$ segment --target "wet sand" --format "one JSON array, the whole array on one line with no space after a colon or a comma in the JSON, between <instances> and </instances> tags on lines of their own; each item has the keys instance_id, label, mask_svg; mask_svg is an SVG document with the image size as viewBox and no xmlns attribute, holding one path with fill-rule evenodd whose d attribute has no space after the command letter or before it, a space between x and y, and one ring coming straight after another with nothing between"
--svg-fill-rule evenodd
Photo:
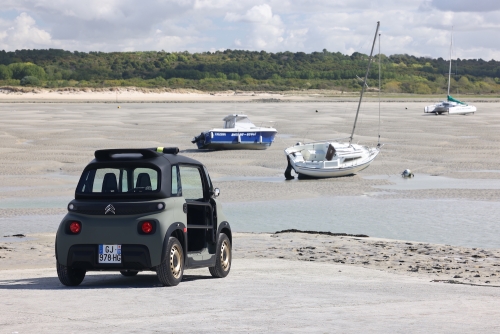
<instances>
[{"instance_id":1,"label":"wet sand","mask_svg":"<svg viewBox=\"0 0 500 334\"><path fill-rule=\"evenodd\" d=\"M282 177L286 164L283 149L299 141L305 141L346 137L350 133L357 103L311 103L140 104L125 104L119 109L117 104L0 104L0 199L67 196L71 197L80 172L93 155L97 148L178 146L184 155L200 160L207 166L213 179L232 177ZM425 104L401 101L382 105L381 141L384 145L381 153L370 167L355 176L324 180L306 180L299 182L255 182L242 180L218 182L222 202L312 198L326 196L356 196L379 192L378 196L398 198L463 198L477 200L497 201L500 197L499 189L424 189L379 191L376 186L391 185L390 180L365 178L371 176L397 175L409 167L417 176L421 174L438 175L456 179L500 179L499 167L500 163L500 122L499 103L477 103L478 111L474 116L437 116L421 112ZM222 118L231 113L246 113L257 126L272 120L279 132L274 144L266 151L219 151L213 152L197 150L190 140L202 131L222 125ZM367 102L363 104L354 141L368 145L376 145L378 133L378 103ZM52 213L57 212L57 208L27 209L6 209L6 215Z\"/></svg>"},{"instance_id":2,"label":"wet sand","mask_svg":"<svg viewBox=\"0 0 500 334\"><path fill-rule=\"evenodd\" d=\"M416 277L432 281L449 283L500 287L500 248L495 250L393 240L369 237L332 236L328 235L286 232L273 234L261 233L235 233L233 253L235 261L242 259L282 259L288 261L300 261L319 262L327 265L344 264L397 274ZM43 268L54 267L54 233L28 234L25 238L13 237L3 238L0 248L0 270Z\"/></svg>"}]
</instances>

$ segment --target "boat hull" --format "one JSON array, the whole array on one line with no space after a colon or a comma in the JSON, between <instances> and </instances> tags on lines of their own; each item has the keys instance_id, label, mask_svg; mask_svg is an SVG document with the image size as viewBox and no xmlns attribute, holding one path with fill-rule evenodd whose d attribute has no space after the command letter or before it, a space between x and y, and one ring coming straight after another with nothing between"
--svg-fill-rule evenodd
<instances>
[{"instance_id":1,"label":"boat hull","mask_svg":"<svg viewBox=\"0 0 500 334\"><path fill-rule=\"evenodd\" d=\"M309 168L296 166L292 166L296 173L300 175L302 174L310 177L317 178L330 178L346 176L355 174L369 167L369 166L373 161L378 153L377 152L372 159L362 164L354 166L342 168L329 169L313 168Z\"/></svg>"},{"instance_id":2,"label":"boat hull","mask_svg":"<svg viewBox=\"0 0 500 334\"><path fill-rule=\"evenodd\" d=\"M201 135L197 137L196 144L199 149L214 149L219 150L238 149L261 150L268 149L274 141L277 131L274 130L270 131L265 131L261 130L257 131L239 131L211 130L201 134Z\"/></svg>"},{"instance_id":3,"label":"boat hull","mask_svg":"<svg viewBox=\"0 0 500 334\"><path fill-rule=\"evenodd\" d=\"M460 115L473 114L476 112L477 108L474 106L456 104L454 105L447 103L443 103L441 104L432 105L424 107L424 112L427 113L443 114L447 114L454 115L452 114Z\"/></svg>"},{"instance_id":4,"label":"boat hull","mask_svg":"<svg viewBox=\"0 0 500 334\"><path fill-rule=\"evenodd\" d=\"M330 161L322 160L313 161L307 160L306 161L302 160L302 154L298 157L292 153L295 147L291 147L285 151L290 166L299 176L304 175L313 178L329 178L340 177L355 174L369 167L380 151L379 147L369 148L364 148L360 150L361 146L355 145L359 148L353 151L352 156L357 154L361 157L350 163L341 163L334 160ZM344 152L345 156L349 156L349 152ZM360 153L365 149L364 153ZM296 150L295 154L299 152Z\"/></svg>"}]
</instances>

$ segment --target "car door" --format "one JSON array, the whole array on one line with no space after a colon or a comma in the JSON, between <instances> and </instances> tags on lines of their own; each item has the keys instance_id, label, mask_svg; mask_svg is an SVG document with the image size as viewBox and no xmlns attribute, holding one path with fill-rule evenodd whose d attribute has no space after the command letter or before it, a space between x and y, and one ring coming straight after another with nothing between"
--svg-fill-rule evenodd
<instances>
[{"instance_id":1,"label":"car door","mask_svg":"<svg viewBox=\"0 0 500 334\"><path fill-rule=\"evenodd\" d=\"M208 247L208 243L215 244L216 221L214 221L214 212L212 203L210 203L209 188L203 166L193 165L179 165L180 184L182 195L186 202L187 208L188 252L199 252Z\"/></svg>"}]
</instances>

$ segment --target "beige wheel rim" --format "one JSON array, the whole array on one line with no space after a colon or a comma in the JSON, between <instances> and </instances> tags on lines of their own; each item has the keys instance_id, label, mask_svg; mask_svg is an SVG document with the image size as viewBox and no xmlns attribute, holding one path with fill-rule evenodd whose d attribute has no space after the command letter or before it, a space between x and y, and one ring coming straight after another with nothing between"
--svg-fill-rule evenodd
<instances>
[{"instance_id":1,"label":"beige wheel rim","mask_svg":"<svg viewBox=\"0 0 500 334\"><path fill-rule=\"evenodd\" d=\"M229 270L230 265L231 261L231 257L230 246L229 244L226 240L222 242L220 256L220 260L222 268L225 271Z\"/></svg>"},{"instance_id":2,"label":"beige wheel rim","mask_svg":"<svg viewBox=\"0 0 500 334\"><path fill-rule=\"evenodd\" d=\"M178 246L177 245L173 245L170 251L170 267L172 275L177 279L181 276L182 270L182 254Z\"/></svg>"}]
</instances>

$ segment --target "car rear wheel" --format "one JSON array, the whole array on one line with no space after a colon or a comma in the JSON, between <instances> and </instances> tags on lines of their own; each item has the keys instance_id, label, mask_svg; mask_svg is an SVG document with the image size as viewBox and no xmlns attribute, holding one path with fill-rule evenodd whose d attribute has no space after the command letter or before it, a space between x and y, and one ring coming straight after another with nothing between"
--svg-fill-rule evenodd
<instances>
[{"instance_id":1,"label":"car rear wheel","mask_svg":"<svg viewBox=\"0 0 500 334\"><path fill-rule=\"evenodd\" d=\"M124 270L119 272L121 273L121 274L126 277L132 277L137 275L138 273L138 271L132 270Z\"/></svg>"},{"instance_id":2,"label":"car rear wheel","mask_svg":"<svg viewBox=\"0 0 500 334\"><path fill-rule=\"evenodd\" d=\"M226 277L229 273L231 265L232 252L231 251L231 243L229 239L225 233L221 233L218 240L217 247L216 259L216 263L214 267L209 267L209 271L213 277L222 278Z\"/></svg>"},{"instance_id":3,"label":"car rear wheel","mask_svg":"<svg viewBox=\"0 0 500 334\"><path fill-rule=\"evenodd\" d=\"M57 271L58 277L61 283L66 286L78 286L83 280L85 276L86 272L84 269L77 269L65 266L58 263L57 264Z\"/></svg>"},{"instance_id":4,"label":"car rear wheel","mask_svg":"<svg viewBox=\"0 0 500 334\"><path fill-rule=\"evenodd\" d=\"M181 281L183 276L184 264L184 256L182 247L178 239L174 237L170 237L168 241L166 249L166 253L163 260L159 266L157 266L157 274L158 278L163 285L168 286L174 286L178 285Z\"/></svg>"}]
</instances>

